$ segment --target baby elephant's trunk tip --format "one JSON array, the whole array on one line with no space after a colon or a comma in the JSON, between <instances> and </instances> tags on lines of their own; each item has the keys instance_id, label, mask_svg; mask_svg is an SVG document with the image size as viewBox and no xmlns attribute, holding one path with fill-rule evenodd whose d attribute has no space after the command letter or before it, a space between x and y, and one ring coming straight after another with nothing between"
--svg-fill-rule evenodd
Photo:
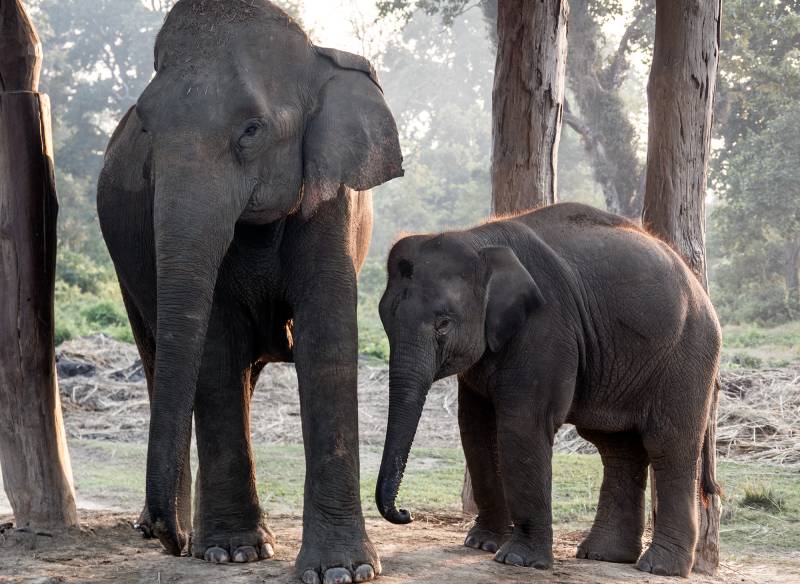
<instances>
[{"instance_id":1,"label":"baby elephant's trunk tip","mask_svg":"<svg viewBox=\"0 0 800 584\"><path fill-rule=\"evenodd\" d=\"M394 524L409 524L413 519L410 512L404 509L397 509L396 500L403 474L405 457L387 455L385 450L375 492L375 500L379 511L386 520Z\"/></svg>"}]
</instances>

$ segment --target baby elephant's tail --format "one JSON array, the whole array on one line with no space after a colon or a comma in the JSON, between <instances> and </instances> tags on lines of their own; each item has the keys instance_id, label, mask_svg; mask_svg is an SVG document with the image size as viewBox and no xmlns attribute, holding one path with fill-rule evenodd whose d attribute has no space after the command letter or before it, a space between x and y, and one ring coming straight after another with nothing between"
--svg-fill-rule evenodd
<instances>
[{"instance_id":1,"label":"baby elephant's tail","mask_svg":"<svg viewBox=\"0 0 800 584\"><path fill-rule=\"evenodd\" d=\"M706 425L702 450L701 486L702 490L701 497L703 502L707 504L708 497L714 495L721 495L721 489L716 481L715 474L715 454L716 416L709 415ZM715 413L720 389L720 384L718 376L714 382L714 386L711 411Z\"/></svg>"}]
</instances>

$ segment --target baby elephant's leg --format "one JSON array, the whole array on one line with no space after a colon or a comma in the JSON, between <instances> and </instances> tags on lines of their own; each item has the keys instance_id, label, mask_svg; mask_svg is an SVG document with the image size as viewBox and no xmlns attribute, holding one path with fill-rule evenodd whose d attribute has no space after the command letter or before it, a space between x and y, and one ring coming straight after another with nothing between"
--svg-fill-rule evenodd
<instances>
[{"instance_id":1,"label":"baby elephant's leg","mask_svg":"<svg viewBox=\"0 0 800 584\"><path fill-rule=\"evenodd\" d=\"M459 426L468 469L471 477L474 498L478 509L478 515L464 542L465 546L495 553L511 534L511 524L500 479L499 464L497 457L497 441L494 409L491 403L466 386L464 382L459 381Z\"/></svg>"},{"instance_id":2,"label":"baby elephant's leg","mask_svg":"<svg viewBox=\"0 0 800 584\"><path fill-rule=\"evenodd\" d=\"M501 563L547 569L553 566L552 544L553 540L551 499L553 422L546 419L546 408L527 407L523 404L508 404L497 411L497 431L500 466L507 506L513 523L513 530L510 538L495 554L494 559Z\"/></svg>"},{"instance_id":3,"label":"baby elephant's leg","mask_svg":"<svg viewBox=\"0 0 800 584\"><path fill-rule=\"evenodd\" d=\"M689 431L682 435L670 432L644 436L644 442L651 460L655 476L657 513L655 519L652 543L639 560L637 566L641 570L661 575L688 577L693 564L695 543L697 539L697 461L700 449L699 441L687 448L687 435L694 433Z\"/></svg>"},{"instance_id":4,"label":"baby elephant's leg","mask_svg":"<svg viewBox=\"0 0 800 584\"><path fill-rule=\"evenodd\" d=\"M645 491L647 476L648 457L639 435L632 433L602 433L578 429L580 435L597 447L602 459L604 471L597 513L590 533L578 548L577 557L596 560L627 563L635 563L641 552L641 540L645 522Z\"/></svg>"}]
</instances>

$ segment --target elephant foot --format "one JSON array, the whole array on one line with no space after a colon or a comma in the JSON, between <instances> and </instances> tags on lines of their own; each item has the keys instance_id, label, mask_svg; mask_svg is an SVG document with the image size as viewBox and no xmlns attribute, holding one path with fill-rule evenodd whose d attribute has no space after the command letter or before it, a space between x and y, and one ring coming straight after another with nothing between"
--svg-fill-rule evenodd
<instances>
[{"instance_id":1,"label":"elephant foot","mask_svg":"<svg viewBox=\"0 0 800 584\"><path fill-rule=\"evenodd\" d=\"M214 563L226 563L230 562L241 563L252 562L273 557L275 541L273 534L266 526L262 525L254 529L230 533L222 533L209 535L201 538L192 537L190 544L191 556Z\"/></svg>"},{"instance_id":2,"label":"elephant foot","mask_svg":"<svg viewBox=\"0 0 800 584\"><path fill-rule=\"evenodd\" d=\"M627 542L626 539L617 535L605 534L599 534L592 532L579 544L576 555L577 558L618 563L635 563L641 554L641 542Z\"/></svg>"},{"instance_id":3,"label":"elephant foot","mask_svg":"<svg viewBox=\"0 0 800 584\"><path fill-rule=\"evenodd\" d=\"M152 527L149 514L145 505L139 517L133 525L133 528L141 533L143 538L147 539L151 539L155 537Z\"/></svg>"},{"instance_id":4,"label":"elephant foot","mask_svg":"<svg viewBox=\"0 0 800 584\"><path fill-rule=\"evenodd\" d=\"M671 551L655 542L654 542L641 557L636 565L639 570L657 575L688 577L691 571L693 560L692 555L682 551Z\"/></svg>"},{"instance_id":5,"label":"elephant foot","mask_svg":"<svg viewBox=\"0 0 800 584\"><path fill-rule=\"evenodd\" d=\"M295 565L297 573L304 584L347 584L371 581L381 574L381 565L379 557L374 547L365 534L328 533L318 539L314 537L313 533L304 533L303 543Z\"/></svg>"},{"instance_id":6,"label":"elephant foot","mask_svg":"<svg viewBox=\"0 0 800 584\"><path fill-rule=\"evenodd\" d=\"M498 562L510 565L529 567L533 567L537 569L550 569L553 565L553 561L552 544L548 543L544 544L536 544L524 539L513 537L501 546L494 556L494 560Z\"/></svg>"},{"instance_id":7,"label":"elephant foot","mask_svg":"<svg viewBox=\"0 0 800 584\"><path fill-rule=\"evenodd\" d=\"M466 537L464 543L465 547L482 550L493 553L497 552L500 547L508 540L511 534L511 530L493 530L484 528L477 524L471 528Z\"/></svg>"}]
</instances>

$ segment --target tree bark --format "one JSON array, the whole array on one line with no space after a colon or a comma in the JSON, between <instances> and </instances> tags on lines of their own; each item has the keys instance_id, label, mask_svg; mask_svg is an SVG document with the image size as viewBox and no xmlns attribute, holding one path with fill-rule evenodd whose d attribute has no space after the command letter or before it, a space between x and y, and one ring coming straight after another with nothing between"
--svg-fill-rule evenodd
<instances>
[{"instance_id":1,"label":"tree bark","mask_svg":"<svg viewBox=\"0 0 800 584\"><path fill-rule=\"evenodd\" d=\"M48 529L78 525L72 478L55 372L54 351L54 297L57 201L55 188L48 96L36 93L41 63L41 46L20 0L0 0L0 76L2 83L0 94L0 299L0 457L4 486L12 507L17 525Z\"/></svg>"},{"instance_id":2,"label":"tree bark","mask_svg":"<svg viewBox=\"0 0 800 584\"><path fill-rule=\"evenodd\" d=\"M791 311L800 310L800 238L786 242L784 251L785 277L788 302Z\"/></svg>"},{"instance_id":3,"label":"tree bark","mask_svg":"<svg viewBox=\"0 0 800 584\"><path fill-rule=\"evenodd\" d=\"M555 202L557 189L556 177L557 159L563 109L567 40L568 4L566 0L545 0L534 2L523 0L499 0L497 20L498 45L493 94L493 128L492 183L493 210L497 214L512 213Z\"/></svg>"},{"instance_id":4,"label":"tree bark","mask_svg":"<svg viewBox=\"0 0 800 584\"><path fill-rule=\"evenodd\" d=\"M563 112L567 45L567 25L569 9L567 0L545 0L538 2L523 0L497 0L497 53L493 97L492 208L496 215L514 213L554 203L557 195L556 168ZM462 510L465 518L473 518L478 512L473 498L471 479L466 469L462 491ZM494 17L494 5L490 2L483 12L487 19Z\"/></svg>"},{"instance_id":5,"label":"tree bark","mask_svg":"<svg viewBox=\"0 0 800 584\"><path fill-rule=\"evenodd\" d=\"M655 42L652 66L647 90L649 109L649 134L643 224L650 232L673 246L682 256L697 277L707 289L705 246L705 201L715 84L719 57L721 0L657 0ZM719 494L700 493L700 533L697 545L694 570L703 573L715 573L719 563L719 525L721 508ZM713 438L716 425L716 395L709 420ZM710 450L711 459L715 459L715 443Z\"/></svg>"}]
</instances>

